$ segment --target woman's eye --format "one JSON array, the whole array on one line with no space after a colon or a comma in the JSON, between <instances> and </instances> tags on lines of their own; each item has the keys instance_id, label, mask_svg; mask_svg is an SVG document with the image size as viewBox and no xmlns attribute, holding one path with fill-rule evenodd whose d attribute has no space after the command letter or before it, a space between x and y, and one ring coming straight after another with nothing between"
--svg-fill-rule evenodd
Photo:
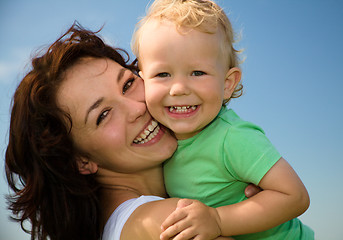
<instances>
[{"instance_id":1,"label":"woman's eye","mask_svg":"<svg viewBox=\"0 0 343 240\"><path fill-rule=\"evenodd\" d=\"M201 71L193 71L192 74L192 76L201 76L207 74L205 72Z\"/></svg>"},{"instance_id":2,"label":"woman's eye","mask_svg":"<svg viewBox=\"0 0 343 240\"><path fill-rule=\"evenodd\" d=\"M126 92L132 85L135 80L135 78L130 78L129 80L125 82L124 87L123 85L122 93L125 94Z\"/></svg>"},{"instance_id":3,"label":"woman's eye","mask_svg":"<svg viewBox=\"0 0 343 240\"><path fill-rule=\"evenodd\" d=\"M166 77L170 77L170 74L166 72L162 72L162 73L157 74L157 77L165 78Z\"/></svg>"},{"instance_id":4,"label":"woman's eye","mask_svg":"<svg viewBox=\"0 0 343 240\"><path fill-rule=\"evenodd\" d=\"M102 121L106 118L110 111L111 110L106 110L102 112L101 113L98 117L96 123L97 126L99 126Z\"/></svg>"}]
</instances>

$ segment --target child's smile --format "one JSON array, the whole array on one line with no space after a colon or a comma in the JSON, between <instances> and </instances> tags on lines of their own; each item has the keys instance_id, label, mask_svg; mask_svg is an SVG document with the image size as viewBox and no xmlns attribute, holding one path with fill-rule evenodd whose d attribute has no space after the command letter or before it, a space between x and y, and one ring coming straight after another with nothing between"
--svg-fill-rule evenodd
<instances>
[{"instance_id":1,"label":"child's smile","mask_svg":"<svg viewBox=\"0 0 343 240\"><path fill-rule=\"evenodd\" d=\"M172 106L166 107L170 113L179 114L186 114L186 113L188 114L193 112L197 110L198 106L196 105L191 105L193 106L186 105L188 106Z\"/></svg>"}]
</instances>

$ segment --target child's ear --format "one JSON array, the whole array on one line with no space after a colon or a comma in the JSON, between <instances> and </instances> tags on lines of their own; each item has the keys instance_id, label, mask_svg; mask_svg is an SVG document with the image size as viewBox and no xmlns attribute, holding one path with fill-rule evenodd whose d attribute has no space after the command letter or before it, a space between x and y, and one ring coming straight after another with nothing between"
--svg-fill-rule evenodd
<instances>
[{"instance_id":1,"label":"child's ear","mask_svg":"<svg viewBox=\"0 0 343 240\"><path fill-rule=\"evenodd\" d=\"M77 162L78 168L80 173L84 175L93 174L97 172L98 170L98 165L96 163L92 162L87 159L83 157L81 157Z\"/></svg>"},{"instance_id":2,"label":"child's ear","mask_svg":"<svg viewBox=\"0 0 343 240\"><path fill-rule=\"evenodd\" d=\"M230 69L229 70L226 75L224 86L224 99L229 99L237 86L241 79L241 71L238 67L234 67Z\"/></svg>"}]
</instances>

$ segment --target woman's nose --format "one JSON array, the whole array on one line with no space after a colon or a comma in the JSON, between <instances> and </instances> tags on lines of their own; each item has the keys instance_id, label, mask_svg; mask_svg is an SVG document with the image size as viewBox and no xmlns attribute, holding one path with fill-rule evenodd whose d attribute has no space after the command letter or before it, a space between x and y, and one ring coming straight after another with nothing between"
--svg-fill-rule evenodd
<instances>
[{"instance_id":1,"label":"woman's nose","mask_svg":"<svg viewBox=\"0 0 343 240\"><path fill-rule=\"evenodd\" d=\"M147 109L145 101L143 101L131 100L131 99L126 101L125 106L124 105L127 115L129 123L130 122L134 122L141 117L147 112Z\"/></svg>"},{"instance_id":2,"label":"woman's nose","mask_svg":"<svg viewBox=\"0 0 343 240\"><path fill-rule=\"evenodd\" d=\"M188 86L187 85L187 80L185 79L177 79L179 80L174 80L171 86L169 94L172 96L177 96L188 95L190 94L190 90Z\"/></svg>"}]
</instances>

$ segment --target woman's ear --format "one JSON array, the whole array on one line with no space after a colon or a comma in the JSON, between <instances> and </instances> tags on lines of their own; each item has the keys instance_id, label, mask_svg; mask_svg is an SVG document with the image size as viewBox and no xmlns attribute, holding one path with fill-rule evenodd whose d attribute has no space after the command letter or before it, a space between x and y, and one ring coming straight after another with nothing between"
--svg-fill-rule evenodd
<instances>
[{"instance_id":1,"label":"woman's ear","mask_svg":"<svg viewBox=\"0 0 343 240\"><path fill-rule=\"evenodd\" d=\"M232 94L237 86L241 79L241 72L240 68L236 67L230 68L226 75L224 86L224 99L228 99L231 98Z\"/></svg>"},{"instance_id":2,"label":"woman's ear","mask_svg":"<svg viewBox=\"0 0 343 240\"><path fill-rule=\"evenodd\" d=\"M82 157L77 161L79 172L84 175L93 174L97 172L98 170L98 166L97 164L86 159Z\"/></svg>"}]
</instances>

